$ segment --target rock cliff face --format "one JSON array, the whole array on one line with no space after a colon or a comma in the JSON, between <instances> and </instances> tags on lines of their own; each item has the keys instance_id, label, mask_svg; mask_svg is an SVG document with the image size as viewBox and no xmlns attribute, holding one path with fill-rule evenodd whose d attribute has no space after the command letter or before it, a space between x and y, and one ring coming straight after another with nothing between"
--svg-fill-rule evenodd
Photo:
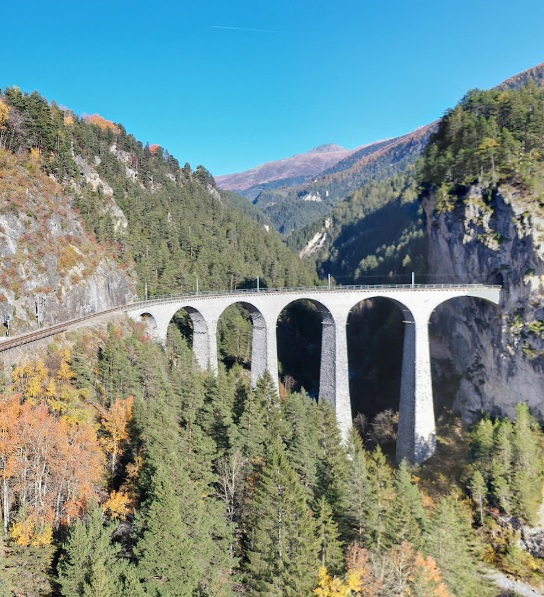
<instances>
[{"instance_id":1,"label":"rock cliff face","mask_svg":"<svg viewBox=\"0 0 544 597\"><path fill-rule=\"evenodd\" d=\"M73 209L71 196L54 180L41 172L37 158L17 157L6 152L0 152L0 327L7 316L11 316L11 333L17 333L37 327L39 323L49 324L81 316L98 310L125 303L135 298L135 277L131 272L123 270L87 233L81 224L79 214ZM7 330L3 326L2 335Z\"/></svg>"},{"instance_id":2,"label":"rock cliff face","mask_svg":"<svg viewBox=\"0 0 544 597\"><path fill-rule=\"evenodd\" d=\"M523 401L540 417L544 419L544 203L539 198L524 196L518 188L502 187L490 197L483 189L473 188L452 207L440 209L440 203L435 196L427 197L424 203L429 241L429 265L430 281L501 284L503 288L501 308L472 299L459 300L443 306L433 314L431 323L432 349L435 366L435 394L439 400L452 399L454 406L468 421L483 410L496 414L513 416L516 403Z\"/></svg>"}]
</instances>

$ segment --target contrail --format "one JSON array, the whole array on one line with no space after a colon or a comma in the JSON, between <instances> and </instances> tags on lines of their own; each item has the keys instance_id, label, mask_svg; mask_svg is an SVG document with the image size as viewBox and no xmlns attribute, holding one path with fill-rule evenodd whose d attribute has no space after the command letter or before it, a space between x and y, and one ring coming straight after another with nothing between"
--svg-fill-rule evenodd
<instances>
[{"instance_id":1,"label":"contrail","mask_svg":"<svg viewBox=\"0 0 544 597\"><path fill-rule=\"evenodd\" d=\"M226 26L221 26L213 25L212 28L227 30L242 31L250 32L269 33L276 33L275 31L269 30L256 29Z\"/></svg>"}]
</instances>

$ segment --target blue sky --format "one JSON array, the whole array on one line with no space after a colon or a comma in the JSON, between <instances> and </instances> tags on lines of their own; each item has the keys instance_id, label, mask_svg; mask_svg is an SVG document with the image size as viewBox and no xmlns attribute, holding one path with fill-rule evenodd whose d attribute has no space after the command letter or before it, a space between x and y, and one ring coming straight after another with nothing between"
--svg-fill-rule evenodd
<instances>
[{"instance_id":1,"label":"blue sky","mask_svg":"<svg viewBox=\"0 0 544 597\"><path fill-rule=\"evenodd\" d=\"M544 60L544 2L540 0L456 0L372 0L275 0L218 0L191 2L180 0L117 0L88 2L48 0L4 0L2 11L2 59L0 63L0 88L17 85L26 92L35 90L80 114L98 113L123 125L140 140L165 147L182 163L203 164L215 175L244 170L265 162L301 153L323 143L335 143L352 148L387 137L402 135L439 117L472 87L487 88Z\"/></svg>"}]
</instances>

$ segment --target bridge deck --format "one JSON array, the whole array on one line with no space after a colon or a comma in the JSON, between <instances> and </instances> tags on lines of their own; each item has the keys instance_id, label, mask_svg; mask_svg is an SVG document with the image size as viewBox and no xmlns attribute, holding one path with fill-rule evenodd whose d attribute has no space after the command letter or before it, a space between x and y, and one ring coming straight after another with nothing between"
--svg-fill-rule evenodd
<instances>
[{"instance_id":1,"label":"bridge deck","mask_svg":"<svg viewBox=\"0 0 544 597\"><path fill-rule=\"evenodd\" d=\"M64 321L47 327L10 337L0 338L0 352L64 332L69 328L107 314L120 313L139 309L143 307L178 302L187 299L192 301L235 296L243 297L284 294L327 293L344 293L348 292L369 293L375 294L376 290L412 292L426 291L477 290L500 290L501 286L497 285L473 284L387 284L383 285L332 285L286 288L256 288L219 291L202 291L186 293L175 295L163 295L150 297L146 300L126 304L88 314L82 317Z\"/></svg>"}]
</instances>

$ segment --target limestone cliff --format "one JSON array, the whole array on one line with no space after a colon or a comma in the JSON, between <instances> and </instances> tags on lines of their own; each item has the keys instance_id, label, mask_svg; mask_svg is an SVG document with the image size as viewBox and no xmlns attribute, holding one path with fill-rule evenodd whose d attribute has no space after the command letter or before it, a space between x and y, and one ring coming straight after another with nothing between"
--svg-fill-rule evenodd
<instances>
[{"instance_id":1,"label":"limestone cliff","mask_svg":"<svg viewBox=\"0 0 544 597\"><path fill-rule=\"evenodd\" d=\"M454 301L436 311L431 320L432 348L435 365L435 394L439 400L453 399L454 406L469 421L482 410L512 416L517 402L527 402L537 415L544 417L544 204L542 200L517 188L502 185L491 197L481 188L473 187L453 205L447 204L445 209L433 194L424 199L429 243L429 267L430 281L484 282L503 285L501 308L473 300Z\"/></svg>"},{"instance_id":2,"label":"limestone cliff","mask_svg":"<svg viewBox=\"0 0 544 597\"><path fill-rule=\"evenodd\" d=\"M16 333L37 327L38 323L47 324L77 317L118 304L123 304L135 298L135 276L119 267L111 255L92 238L83 227L80 216L73 207L71 195L51 177L41 172L39 155L35 154L29 157L18 157L5 151L0 151L0 326L7 315L11 316L11 332ZM2 335L7 330L3 326Z\"/></svg>"}]
</instances>

